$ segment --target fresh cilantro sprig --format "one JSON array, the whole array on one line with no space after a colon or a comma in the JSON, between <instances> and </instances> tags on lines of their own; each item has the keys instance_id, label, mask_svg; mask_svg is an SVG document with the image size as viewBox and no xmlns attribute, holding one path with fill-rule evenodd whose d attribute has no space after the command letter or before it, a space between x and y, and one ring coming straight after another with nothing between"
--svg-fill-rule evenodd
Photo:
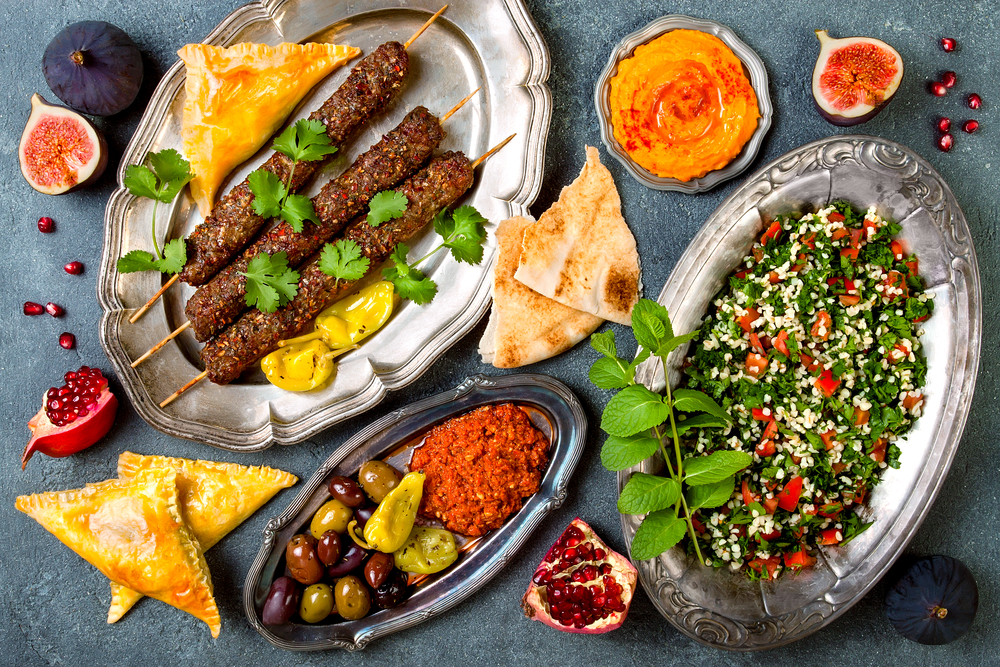
<instances>
[{"instance_id":1,"label":"fresh cilantro sprig","mask_svg":"<svg viewBox=\"0 0 1000 667\"><path fill-rule=\"evenodd\" d=\"M369 206L369 212L367 218L368 224L375 227L384 222L398 218L403 215L408 204L408 200L406 196L400 192L396 191L384 191L376 194L372 199Z\"/></svg>"},{"instance_id":2,"label":"fresh cilantro sprig","mask_svg":"<svg viewBox=\"0 0 1000 667\"><path fill-rule=\"evenodd\" d=\"M303 195L290 193L296 166L299 162L319 160L337 151L337 147L332 146L322 121L302 119L282 132L272 145L272 149L283 154L292 161L287 180L283 182L273 173L259 168L248 176L248 185L254 196L252 205L256 213L263 218L279 217L290 225L295 232L300 233L306 220L319 224L311 199Z\"/></svg>"},{"instance_id":3,"label":"fresh cilantro sprig","mask_svg":"<svg viewBox=\"0 0 1000 667\"><path fill-rule=\"evenodd\" d=\"M433 225L436 232L442 236L442 242L425 256L411 263L406 262L409 248L405 243L398 244L391 256L392 266L383 269L383 276L394 284L396 292L403 298L409 299L418 304L429 303L437 293L437 285L416 268L420 264L443 248L447 248L456 260L474 265L481 263L483 256L483 244L486 238L485 220L474 207L465 205L450 213L446 210L441 211L433 220Z\"/></svg>"},{"instance_id":4,"label":"fresh cilantro sprig","mask_svg":"<svg viewBox=\"0 0 1000 667\"><path fill-rule=\"evenodd\" d=\"M145 161L151 166L139 165L128 165L124 179L124 185L133 196L149 198L154 201L151 226L152 239L155 255L143 250L134 250L117 260L117 270L121 273L153 270L171 274L179 273L186 262L186 245L183 239L175 239L165 244L161 254L156 238L156 219L157 203L171 203L180 191L194 176L190 169L190 164L175 149L165 149L156 153L148 153Z\"/></svg>"},{"instance_id":5,"label":"fresh cilantro sprig","mask_svg":"<svg viewBox=\"0 0 1000 667\"><path fill-rule=\"evenodd\" d=\"M741 451L721 450L708 455L684 459L681 452L680 437L695 428L723 427L733 420L708 394L690 389L670 390L666 359L672 351L694 337L696 332L675 336L666 308L651 300L641 299L632 310L632 331L642 350L632 362L619 358L613 330L591 335L591 346L603 356L593 364L589 375L591 382L600 388L619 390L608 403L602 415L601 427L609 436L602 447L601 462L610 471L625 470L660 452L666 465L667 476L634 472L622 492L617 505L622 514L646 514L632 541L632 555L637 561L654 558L679 542L687 532L700 562L704 563L692 518L696 509L717 507L728 501L735 488L735 475L752 463L752 456ZM636 382L634 376L636 367L651 356L658 357L667 379L665 395L661 395ZM664 442L673 442L672 454Z\"/></svg>"},{"instance_id":6,"label":"fresh cilantro sprig","mask_svg":"<svg viewBox=\"0 0 1000 667\"><path fill-rule=\"evenodd\" d=\"M296 297L298 290L299 272L289 269L286 252L278 252L271 256L261 252L248 264L246 272L240 274L246 277L245 302L249 307L255 307L262 312L272 313Z\"/></svg>"},{"instance_id":7,"label":"fresh cilantro sprig","mask_svg":"<svg viewBox=\"0 0 1000 667\"><path fill-rule=\"evenodd\" d=\"M351 281L359 280L368 271L370 260L364 256L356 243L348 239L341 239L334 243L329 243L324 246L320 256L318 266L322 272L337 279L336 286L340 280Z\"/></svg>"}]
</instances>

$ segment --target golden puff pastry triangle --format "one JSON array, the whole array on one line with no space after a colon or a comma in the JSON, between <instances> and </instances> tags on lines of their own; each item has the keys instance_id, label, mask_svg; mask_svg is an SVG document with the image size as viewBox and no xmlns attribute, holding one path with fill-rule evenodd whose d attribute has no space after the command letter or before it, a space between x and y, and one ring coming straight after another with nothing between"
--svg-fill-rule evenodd
<instances>
[{"instance_id":1,"label":"golden puff pastry triangle","mask_svg":"<svg viewBox=\"0 0 1000 667\"><path fill-rule=\"evenodd\" d=\"M339 66L360 54L360 49L343 45L311 43L302 44L282 43L275 47L263 44L239 43L227 48L202 44L187 44L177 52L187 67L186 96L182 118L182 151L190 162L195 176L191 183L191 193L203 216L209 215L219 186L232 170L254 154L275 133L295 107L314 86Z\"/></svg>"},{"instance_id":2,"label":"golden puff pastry triangle","mask_svg":"<svg viewBox=\"0 0 1000 667\"><path fill-rule=\"evenodd\" d=\"M175 471L179 505L183 517L204 550L209 549L263 506L279 491L295 484L299 479L290 473L267 467L250 467L236 464L158 456L145 456L125 451L121 454L118 461L119 480L130 480L148 469L169 468ZM112 600L108 615L108 623L115 623L144 595L112 581Z\"/></svg>"},{"instance_id":3,"label":"golden puff pastry triangle","mask_svg":"<svg viewBox=\"0 0 1000 667\"><path fill-rule=\"evenodd\" d=\"M156 468L143 471L130 480L114 480L88 485L82 489L21 496L16 499L16 508L29 515L71 549L97 568L112 581L186 611L208 624L213 637L218 637L221 623L213 592L210 574L199 543L182 518L178 500L176 472L169 468Z\"/></svg>"}]
</instances>

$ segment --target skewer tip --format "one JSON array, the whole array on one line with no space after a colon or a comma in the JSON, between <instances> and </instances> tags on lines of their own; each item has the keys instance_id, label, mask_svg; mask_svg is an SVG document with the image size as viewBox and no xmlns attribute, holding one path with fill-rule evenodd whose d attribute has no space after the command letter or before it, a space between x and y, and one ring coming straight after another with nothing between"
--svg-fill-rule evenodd
<instances>
[{"instance_id":1,"label":"skewer tip","mask_svg":"<svg viewBox=\"0 0 1000 667\"><path fill-rule=\"evenodd\" d=\"M511 135L479 157L472 163L472 167L475 168L479 166L483 162L492 155L501 149L515 137L516 133Z\"/></svg>"},{"instance_id":2,"label":"skewer tip","mask_svg":"<svg viewBox=\"0 0 1000 667\"><path fill-rule=\"evenodd\" d=\"M159 404L159 408L164 408L178 398L182 394L199 382L207 377L208 371L206 370L201 373L190 381Z\"/></svg>"},{"instance_id":3,"label":"skewer tip","mask_svg":"<svg viewBox=\"0 0 1000 667\"><path fill-rule=\"evenodd\" d=\"M442 123L446 121L455 113L460 109L474 96L481 90L481 86L472 92L464 98L441 118Z\"/></svg>"},{"instance_id":4,"label":"skewer tip","mask_svg":"<svg viewBox=\"0 0 1000 667\"><path fill-rule=\"evenodd\" d=\"M448 5L445 4L429 19L425 22L411 38L404 43L404 48L408 49L412 44L435 20L447 9Z\"/></svg>"},{"instance_id":5,"label":"skewer tip","mask_svg":"<svg viewBox=\"0 0 1000 667\"><path fill-rule=\"evenodd\" d=\"M165 291L175 283L176 283L180 276L178 272L172 276L140 309L129 318L129 322L133 324L146 313L151 306L162 296Z\"/></svg>"}]
</instances>

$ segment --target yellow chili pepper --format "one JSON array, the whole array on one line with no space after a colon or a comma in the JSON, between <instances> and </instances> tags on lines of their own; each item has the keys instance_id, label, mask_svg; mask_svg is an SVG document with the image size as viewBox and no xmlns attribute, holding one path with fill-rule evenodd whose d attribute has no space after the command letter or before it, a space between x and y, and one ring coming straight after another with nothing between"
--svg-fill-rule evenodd
<instances>
[{"instance_id":1,"label":"yellow chili pepper","mask_svg":"<svg viewBox=\"0 0 1000 667\"><path fill-rule=\"evenodd\" d=\"M261 362L261 367L270 383L289 391L308 391L321 386L332 376L335 365L333 359L348 350L331 351L321 340L314 340L309 342L280 348L264 357Z\"/></svg>"},{"instance_id":2,"label":"yellow chili pepper","mask_svg":"<svg viewBox=\"0 0 1000 667\"><path fill-rule=\"evenodd\" d=\"M325 309L317 317L314 331L309 334L279 342L280 346L294 345L321 338L329 348L335 350L355 345L382 327L393 312L394 304L394 288L391 282L381 281L368 286Z\"/></svg>"},{"instance_id":3,"label":"yellow chili pepper","mask_svg":"<svg viewBox=\"0 0 1000 667\"><path fill-rule=\"evenodd\" d=\"M410 472L405 475L400 482L381 502L366 524L363 533L363 541L356 533L356 519L348 525L348 532L354 541L366 549L372 549L385 553L393 553L405 544L412 530L420 503L425 475L419 472Z\"/></svg>"}]
</instances>

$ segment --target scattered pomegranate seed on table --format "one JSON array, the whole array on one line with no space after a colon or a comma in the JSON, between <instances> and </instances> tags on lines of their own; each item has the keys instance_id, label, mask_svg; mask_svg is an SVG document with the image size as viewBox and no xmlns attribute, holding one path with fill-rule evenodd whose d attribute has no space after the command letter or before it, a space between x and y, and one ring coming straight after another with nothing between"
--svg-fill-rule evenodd
<instances>
[{"instance_id":1,"label":"scattered pomegranate seed on table","mask_svg":"<svg viewBox=\"0 0 1000 667\"><path fill-rule=\"evenodd\" d=\"M941 48L947 52L952 52L957 48L957 43L955 39L946 37L942 37L940 41Z\"/></svg>"},{"instance_id":2,"label":"scattered pomegranate seed on table","mask_svg":"<svg viewBox=\"0 0 1000 667\"><path fill-rule=\"evenodd\" d=\"M949 89L954 87L957 81L957 74L953 71L946 71L942 76L942 82L945 87Z\"/></svg>"},{"instance_id":3,"label":"scattered pomegranate seed on table","mask_svg":"<svg viewBox=\"0 0 1000 667\"><path fill-rule=\"evenodd\" d=\"M981 97L977 94L973 93L968 96L967 101L968 107L972 109L979 109L981 105Z\"/></svg>"},{"instance_id":4,"label":"scattered pomegranate seed on table","mask_svg":"<svg viewBox=\"0 0 1000 667\"><path fill-rule=\"evenodd\" d=\"M929 84L929 89L932 94L938 97L944 97L947 93L947 87L943 83L934 81Z\"/></svg>"},{"instance_id":5,"label":"scattered pomegranate seed on table","mask_svg":"<svg viewBox=\"0 0 1000 667\"><path fill-rule=\"evenodd\" d=\"M951 127L951 122L950 118L946 117L940 117L937 123L937 127L940 132L948 132Z\"/></svg>"},{"instance_id":6,"label":"scattered pomegranate seed on table","mask_svg":"<svg viewBox=\"0 0 1000 667\"><path fill-rule=\"evenodd\" d=\"M38 315L44 312L44 307L40 304L28 301L24 303L23 307L23 311L25 315L31 316Z\"/></svg>"},{"instance_id":7,"label":"scattered pomegranate seed on table","mask_svg":"<svg viewBox=\"0 0 1000 667\"><path fill-rule=\"evenodd\" d=\"M67 350L73 349L75 346L75 337L72 333L64 332L59 337L59 345L63 348Z\"/></svg>"},{"instance_id":8,"label":"scattered pomegranate seed on table","mask_svg":"<svg viewBox=\"0 0 1000 667\"><path fill-rule=\"evenodd\" d=\"M49 313L52 317L61 317L65 312L63 308L53 302L48 302L45 307L45 311Z\"/></svg>"},{"instance_id":9,"label":"scattered pomegranate seed on table","mask_svg":"<svg viewBox=\"0 0 1000 667\"><path fill-rule=\"evenodd\" d=\"M50 233L54 231L54 222L52 218L45 216L39 218L37 225L38 229L41 233Z\"/></svg>"},{"instance_id":10,"label":"scattered pomegranate seed on table","mask_svg":"<svg viewBox=\"0 0 1000 667\"><path fill-rule=\"evenodd\" d=\"M949 133L945 133L939 138L938 143L938 147L941 151L946 152L950 151L953 145L953 136Z\"/></svg>"},{"instance_id":11,"label":"scattered pomegranate seed on table","mask_svg":"<svg viewBox=\"0 0 1000 667\"><path fill-rule=\"evenodd\" d=\"M64 270L69 274L73 275L77 275L83 273L84 266L81 262L77 261L72 262L68 263L64 266Z\"/></svg>"},{"instance_id":12,"label":"scattered pomegranate seed on table","mask_svg":"<svg viewBox=\"0 0 1000 667\"><path fill-rule=\"evenodd\" d=\"M971 119L964 122L962 126L962 130L967 133L971 134L977 131L979 127L979 121Z\"/></svg>"}]
</instances>

